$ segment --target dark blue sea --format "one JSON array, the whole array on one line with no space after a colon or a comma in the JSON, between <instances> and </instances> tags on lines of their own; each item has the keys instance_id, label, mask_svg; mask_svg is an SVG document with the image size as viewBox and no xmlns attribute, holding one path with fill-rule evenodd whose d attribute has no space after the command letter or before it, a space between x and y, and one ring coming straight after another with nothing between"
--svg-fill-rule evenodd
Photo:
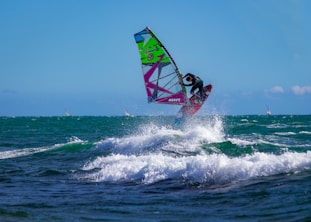
<instances>
[{"instance_id":1,"label":"dark blue sea","mask_svg":"<svg viewBox=\"0 0 311 222\"><path fill-rule=\"evenodd\" d=\"M264 116L215 116L199 116L182 125L174 125L174 116L107 117L0 117L0 221L164 221L311 221L311 116L292 116L288 115Z\"/></svg>"}]
</instances>

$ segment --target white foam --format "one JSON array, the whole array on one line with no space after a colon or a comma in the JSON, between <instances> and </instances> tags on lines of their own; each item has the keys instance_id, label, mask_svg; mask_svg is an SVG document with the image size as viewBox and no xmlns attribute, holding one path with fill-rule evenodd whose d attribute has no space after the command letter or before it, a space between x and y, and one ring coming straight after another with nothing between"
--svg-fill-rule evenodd
<instances>
[{"instance_id":1,"label":"white foam","mask_svg":"<svg viewBox=\"0 0 311 222\"><path fill-rule=\"evenodd\" d=\"M277 123L276 124L272 124L267 126L267 128L278 129L288 128L289 126L285 124Z\"/></svg>"},{"instance_id":2,"label":"white foam","mask_svg":"<svg viewBox=\"0 0 311 222\"><path fill-rule=\"evenodd\" d=\"M205 149L213 149L205 144L214 143L220 143L229 141L240 146L246 146L258 143L270 143L259 139L255 141L249 141L243 138L226 138L224 132L221 118L216 117L205 121L188 123L184 128L176 129L165 126L158 126L154 124L143 125L135 132L131 135L119 138L108 138L97 143L98 150L109 150L105 154L87 162L82 169L85 171L82 178L92 181L100 182L103 181L113 182L132 181L139 181L147 184L169 179L183 180L191 183L216 184L228 184L257 177L268 176L285 173L291 173L298 172L311 167L311 152L302 153L290 152L284 150L280 155L256 152L252 154L238 157L230 157L219 152L211 152L214 154L208 154ZM281 146L281 144L273 144Z\"/></svg>"},{"instance_id":3,"label":"white foam","mask_svg":"<svg viewBox=\"0 0 311 222\"><path fill-rule=\"evenodd\" d=\"M0 159L6 159L19 157L24 156L30 155L36 153L43 152L48 150L50 149L46 147L42 147L40 148L29 148L19 149L4 151L0 152Z\"/></svg>"},{"instance_id":4,"label":"white foam","mask_svg":"<svg viewBox=\"0 0 311 222\"><path fill-rule=\"evenodd\" d=\"M105 157L98 157L84 166L83 170L87 171L83 178L96 182L107 181L113 182L118 181L140 181L147 184L156 182L167 179L182 179L186 181L211 184L224 184L233 183L237 181L246 180L257 177L268 176L284 173L292 173L311 168L311 152L309 151L306 153L297 153L289 152L278 155L263 153L256 153L242 157L237 157L231 158L223 154L202 155L175 157L163 155L162 153L137 156L138 155L127 155L115 154Z\"/></svg>"},{"instance_id":5,"label":"white foam","mask_svg":"<svg viewBox=\"0 0 311 222\"><path fill-rule=\"evenodd\" d=\"M236 144L238 146L244 146L253 145L257 143L257 141L251 141L253 142L245 140L238 138L228 138L228 139L232 144Z\"/></svg>"},{"instance_id":6,"label":"white foam","mask_svg":"<svg viewBox=\"0 0 311 222\"><path fill-rule=\"evenodd\" d=\"M296 133L292 132L275 132L274 134L282 136L287 136L296 135Z\"/></svg>"},{"instance_id":7,"label":"white foam","mask_svg":"<svg viewBox=\"0 0 311 222\"><path fill-rule=\"evenodd\" d=\"M217 142L221 142L225 141L221 119L216 118L212 120L202 124L194 123L188 124L185 128L179 129L175 129L168 126L158 126L154 124L143 125L135 132L131 135L119 138L115 137L105 139L96 143L98 149L103 150L108 150L115 154L139 154L152 152L169 151L184 152L182 151L193 152L200 151L202 144Z\"/></svg>"},{"instance_id":8,"label":"white foam","mask_svg":"<svg viewBox=\"0 0 311 222\"><path fill-rule=\"evenodd\" d=\"M77 137L71 137L67 143L61 144L56 144L52 146L47 146L35 148L28 148L18 149L3 151L0 152L0 159L18 158L16 157L18 157L31 155L37 153L45 152L51 150L57 149L61 147L66 145L73 144L82 143L86 141L81 140Z\"/></svg>"}]
</instances>

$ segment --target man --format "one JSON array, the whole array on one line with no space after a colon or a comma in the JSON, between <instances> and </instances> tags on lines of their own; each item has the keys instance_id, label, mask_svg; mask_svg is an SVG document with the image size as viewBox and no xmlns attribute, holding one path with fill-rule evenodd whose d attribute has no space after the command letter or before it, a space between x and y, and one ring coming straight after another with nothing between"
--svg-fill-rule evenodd
<instances>
[{"instance_id":1,"label":"man","mask_svg":"<svg viewBox=\"0 0 311 222\"><path fill-rule=\"evenodd\" d=\"M204 95L203 84L203 80L199 79L201 78L197 76L190 73L187 73L183 78L183 79L186 78L186 82L187 81L192 83L186 84L185 85L182 81L180 84L186 86L192 86L190 92L193 96L195 93L193 92L197 89L199 89L199 93L200 99L202 102L204 99Z\"/></svg>"}]
</instances>

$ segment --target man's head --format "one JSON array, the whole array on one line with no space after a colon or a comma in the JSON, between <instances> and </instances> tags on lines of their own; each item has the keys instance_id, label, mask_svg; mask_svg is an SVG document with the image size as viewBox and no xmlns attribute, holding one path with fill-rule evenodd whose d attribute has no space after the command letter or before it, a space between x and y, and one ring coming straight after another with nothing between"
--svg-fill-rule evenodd
<instances>
[{"instance_id":1,"label":"man's head","mask_svg":"<svg viewBox=\"0 0 311 222\"><path fill-rule=\"evenodd\" d=\"M190 82L191 80L192 82L192 77L190 76L189 76L185 79Z\"/></svg>"}]
</instances>

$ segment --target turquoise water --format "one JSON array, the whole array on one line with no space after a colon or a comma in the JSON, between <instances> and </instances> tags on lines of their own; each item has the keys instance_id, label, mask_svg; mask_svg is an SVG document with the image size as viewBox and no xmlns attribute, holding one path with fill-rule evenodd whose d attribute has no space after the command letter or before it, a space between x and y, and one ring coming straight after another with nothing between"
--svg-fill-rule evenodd
<instances>
[{"instance_id":1,"label":"turquoise water","mask_svg":"<svg viewBox=\"0 0 311 222\"><path fill-rule=\"evenodd\" d=\"M183 126L174 126L174 117L20 117L12 118L0 116L0 221L311 221L311 116L211 116L197 117Z\"/></svg>"}]
</instances>

